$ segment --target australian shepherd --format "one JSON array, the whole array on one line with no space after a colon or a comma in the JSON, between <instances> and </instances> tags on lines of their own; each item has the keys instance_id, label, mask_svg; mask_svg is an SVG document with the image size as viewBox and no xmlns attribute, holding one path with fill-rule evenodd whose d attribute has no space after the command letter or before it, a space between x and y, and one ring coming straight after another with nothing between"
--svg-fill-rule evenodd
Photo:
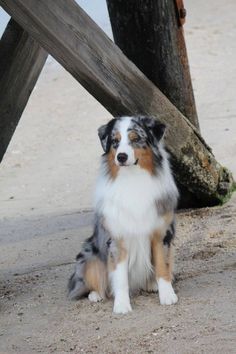
<instances>
[{"instance_id":1,"label":"australian shepherd","mask_svg":"<svg viewBox=\"0 0 236 354\"><path fill-rule=\"evenodd\" d=\"M132 310L130 302L130 295L133 291L141 289L158 292L161 305L168 305L175 304L178 299L172 286L173 248L172 242L175 234L175 218L174 214L177 203L178 193L169 165L167 153L164 148L163 141L165 126L152 117L134 116L136 117L121 117L113 119L99 128L98 133L104 152L101 161L101 166L95 194L95 222L93 235L84 242L81 252L77 255L75 270L69 280L68 288L70 298L77 299L87 295L90 301L100 301L110 294L114 296L114 313L126 313Z\"/></svg>"}]
</instances>

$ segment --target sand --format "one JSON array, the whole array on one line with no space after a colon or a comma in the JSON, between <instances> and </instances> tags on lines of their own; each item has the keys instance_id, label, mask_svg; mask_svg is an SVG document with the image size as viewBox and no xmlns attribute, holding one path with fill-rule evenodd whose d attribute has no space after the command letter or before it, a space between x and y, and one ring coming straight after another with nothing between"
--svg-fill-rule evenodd
<instances>
[{"instance_id":1,"label":"sand","mask_svg":"<svg viewBox=\"0 0 236 354\"><path fill-rule=\"evenodd\" d=\"M179 298L179 304L169 307L160 307L157 295L143 293L132 299L133 312L126 316L112 316L112 304L110 300L97 304L90 304L86 299L80 302L69 302L66 297L66 282L73 268L73 261L83 239L91 234L93 189L100 156L102 152L97 136L97 128L110 118L110 114L94 99L59 65L50 57L32 94L0 168L0 239L1 243L0 266L0 353L135 353L227 353L234 353L236 344L236 302L235 298L236 256L236 199L235 195L224 207L183 212L178 215L178 229L176 241L176 280L175 285ZM202 134L212 148L218 160L233 171L236 178L236 102L235 98L236 80L236 26L235 21L236 3L230 0L223 4L220 0L199 1L189 0L186 4L188 15L185 31L194 89Z\"/></svg>"}]
</instances>

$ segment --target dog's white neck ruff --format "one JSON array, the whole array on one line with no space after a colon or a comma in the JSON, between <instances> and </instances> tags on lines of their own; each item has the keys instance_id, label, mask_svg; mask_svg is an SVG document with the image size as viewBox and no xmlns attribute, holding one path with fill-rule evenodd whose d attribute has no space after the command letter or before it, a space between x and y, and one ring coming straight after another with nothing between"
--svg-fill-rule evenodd
<instances>
[{"instance_id":1,"label":"dog's white neck ruff","mask_svg":"<svg viewBox=\"0 0 236 354\"><path fill-rule=\"evenodd\" d=\"M163 222L163 218L159 217L157 213L156 202L164 199L167 194L176 195L177 191L169 167L166 157L163 162L163 168L157 176L153 176L146 170L138 166L121 167L116 178L113 181L102 168L101 170L97 185L95 196L95 208L96 212L104 217L105 224L111 233L113 238L145 237L150 236L153 231L161 227Z\"/></svg>"}]
</instances>

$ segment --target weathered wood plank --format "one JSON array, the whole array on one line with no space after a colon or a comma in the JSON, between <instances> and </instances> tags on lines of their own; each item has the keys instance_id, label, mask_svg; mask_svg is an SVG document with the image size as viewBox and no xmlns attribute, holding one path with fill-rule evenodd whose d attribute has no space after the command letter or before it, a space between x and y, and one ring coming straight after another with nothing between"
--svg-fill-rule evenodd
<instances>
[{"instance_id":1,"label":"weathered wood plank","mask_svg":"<svg viewBox=\"0 0 236 354\"><path fill-rule=\"evenodd\" d=\"M177 12L176 0L116 0L107 0L108 8L115 42L123 52L165 95L193 125L199 129L199 125L193 92L183 28L180 24Z\"/></svg>"},{"instance_id":2,"label":"weathered wood plank","mask_svg":"<svg viewBox=\"0 0 236 354\"><path fill-rule=\"evenodd\" d=\"M42 49L36 41L30 37L28 33L24 30L12 19L9 22L0 42L0 161L1 161L18 123L22 113L28 101L30 95L47 58L47 54L44 49Z\"/></svg>"},{"instance_id":3,"label":"weathered wood plank","mask_svg":"<svg viewBox=\"0 0 236 354\"><path fill-rule=\"evenodd\" d=\"M233 181L231 174L217 163L210 149L201 137L199 133L192 125L161 92L133 63L129 61L121 51L73 0L40 0L0 0L0 4L10 14L51 54L101 103L114 115L129 114L144 114L156 116L169 127L166 137L167 147L171 155L175 174L179 183L187 188L201 205L212 205L220 202L232 191Z\"/></svg>"}]
</instances>

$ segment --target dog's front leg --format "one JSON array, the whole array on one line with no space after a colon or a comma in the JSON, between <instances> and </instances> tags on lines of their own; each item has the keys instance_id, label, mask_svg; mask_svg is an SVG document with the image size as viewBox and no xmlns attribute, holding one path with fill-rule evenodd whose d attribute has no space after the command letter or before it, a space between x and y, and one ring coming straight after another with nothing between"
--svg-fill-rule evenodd
<instances>
[{"instance_id":1,"label":"dog's front leg","mask_svg":"<svg viewBox=\"0 0 236 354\"><path fill-rule=\"evenodd\" d=\"M171 246L170 244L169 249L166 256L164 248L163 238L160 232L158 231L154 233L152 241L152 254L155 272L158 288L159 293L159 297L161 305L168 305L175 304L178 300L177 296L175 293L171 283L172 278L171 259Z\"/></svg>"},{"instance_id":2,"label":"dog's front leg","mask_svg":"<svg viewBox=\"0 0 236 354\"><path fill-rule=\"evenodd\" d=\"M111 287L112 292L114 296L114 303L113 312L119 314L124 314L132 311L130 303L129 293L128 274L128 255L126 249L125 249L123 240L118 240L120 241L115 242L115 251L113 244L113 249L110 250L109 257L109 276Z\"/></svg>"}]
</instances>

